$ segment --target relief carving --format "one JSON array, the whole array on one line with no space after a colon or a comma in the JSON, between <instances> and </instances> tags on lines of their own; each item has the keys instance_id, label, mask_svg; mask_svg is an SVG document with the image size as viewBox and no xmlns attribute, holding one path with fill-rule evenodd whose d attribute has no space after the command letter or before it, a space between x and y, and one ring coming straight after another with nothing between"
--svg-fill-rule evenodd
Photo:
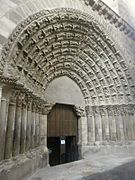
<instances>
[{"instance_id":1,"label":"relief carving","mask_svg":"<svg viewBox=\"0 0 135 180\"><path fill-rule=\"evenodd\" d=\"M96 90L97 85L103 86L107 85L110 92L113 97L113 93L117 93L115 87L111 88L110 85L115 83L116 85L118 80L123 86L127 85L128 89L126 91L122 86L121 90L123 93L127 92L126 98L131 102L132 96L132 92L130 95L129 85L129 81L131 86L133 82L131 80L127 80L131 73L127 70L125 70L126 64L121 60L123 59L119 51L115 46L115 45L104 32L100 26L89 16L85 16L76 10L73 11L69 9L64 9L62 10L50 11L52 14L50 17L49 12L45 11L36 14L30 17L25 21L21 23L20 28L19 26L11 37L2 52L2 68L5 61L8 65L8 67L4 68L4 75L9 76L12 78L16 77L18 79L35 93L41 96L41 91L43 92L45 89L43 85L45 74L48 72L50 76L52 73L56 75L59 69L59 76L62 75L60 72L63 68L72 69L80 78L76 77L72 77L79 85L81 77L84 83L80 84L81 90L85 89L84 93L82 94L86 94L86 89L90 89L89 85L86 83L89 79L93 78L93 83L92 85L96 91L96 95L102 91L97 88ZM101 98L96 98L100 101L104 101L102 97L107 94L103 89L102 93ZM89 25L89 27L85 27L84 25L79 22L79 20ZM52 81L54 77L52 75L51 78L47 77L48 81ZM60 65L59 60L63 55L63 58ZM68 56L71 55L70 62L68 62ZM90 76L86 78L86 77L84 71ZM113 79L106 78L112 75ZM70 30L74 32L64 32ZM52 62L55 58L56 60L53 64ZM114 99L118 100L116 95ZM58 23L55 19L59 19ZM67 76L72 76L66 73ZM13 53L9 50L12 49ZM49 66L47 62L50 62ZM103 81L99 81L100 78ZM99 59L101 57L102 61ZM24 74L20 72L25 72ZM87 91L87 96L89 93ZM88 30L91 29L91 32ZM54 63L57 62L57 65ZM53 13L55 13L54 17ZM56 33L54 36L54 32ZM80 57L80 61L78 57ZM7 62L11 61L10 63Z\"/></svg>"},{"instance_id":2,"label":"relief carving","mask_svg":"<svg viewBox=\"0 0 135 180\"><path fill-rule=\"evenodd\" d=\"M80 106L74 106L75 113L76 113L78 117L85 117L86 116L85 112L85 108Z\"/></svg>"}]
</instances>

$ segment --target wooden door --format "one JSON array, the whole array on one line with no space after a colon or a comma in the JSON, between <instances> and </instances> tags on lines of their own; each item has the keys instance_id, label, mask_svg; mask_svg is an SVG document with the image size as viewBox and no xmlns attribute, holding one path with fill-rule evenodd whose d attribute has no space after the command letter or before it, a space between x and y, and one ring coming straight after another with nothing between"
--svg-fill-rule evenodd
<instances>
[{"instance_id":1,"label":"wooden door","mask_svg":"<svg viewBox=\"0 0 135 180\"><path fill-rule=\"evenodd\" d=\"M73 106L69 105L60 104L56 104L48 115L47 125L48 147L49 148L53 149L53 152L51 149L50 154L50 165L53 165L60 164L77 160L78 156L78 151L77 144L78 138L77 133L78 135L78 130L77 117L74 111ZM52 140L56 139L57 138L60 140L53 142ZM59 163L58 161L59 158Z\"/></svg>"},{"instance_id":2,"label":"wooden door","mask_svg":"<svg viewBox=\"0 0 135 180\"><path fill-rule=\"evenodd\" d=\"M47 125L48 125L47 129L47 133L48 137L57 137L72 136L76 136L77 138L77 131L78 127L77 122L77 117L73 109L73 106L69 105L60 104L56 104L53 108L51 112L48 114L48 118Z\"/></svg>"}]
</instances>

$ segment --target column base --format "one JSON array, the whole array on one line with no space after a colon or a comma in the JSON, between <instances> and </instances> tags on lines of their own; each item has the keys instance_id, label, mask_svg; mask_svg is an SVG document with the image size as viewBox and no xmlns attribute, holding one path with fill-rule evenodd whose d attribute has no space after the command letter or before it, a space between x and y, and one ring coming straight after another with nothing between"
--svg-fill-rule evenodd
<instances>
[{"instance_id":1,"label":"column base","mask_svg":"<svg viewBox=\"0 0 135 180\"><path fill-rule=\"evenodd\" d=\"M19 180L25 178L35 172L36 169L42 168L48 165L48 151L47 147L43 146L40 146L26 153L18 155L18 156L11 158L13 159L4 160L0 162L0 179L5 180Z\"/></svg>"}]
</instances>

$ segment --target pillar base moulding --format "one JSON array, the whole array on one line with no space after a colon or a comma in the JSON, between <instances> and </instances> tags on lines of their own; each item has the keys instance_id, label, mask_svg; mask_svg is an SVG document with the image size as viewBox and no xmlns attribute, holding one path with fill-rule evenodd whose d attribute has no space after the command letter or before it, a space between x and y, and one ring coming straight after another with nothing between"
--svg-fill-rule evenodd
<instances>
[{"instance_id":1,"label":"pillar base moulding","mask_svg":"<svg viewBox=\"0 0 135 180\"><path fill-rule=\"evenodd\" d=\"M27 152L28 153L21 154L17 156L10 159L1 161L0 166L0 179L7 180L5 179L12 180L14 179L18 180L22 179L26 177L26 175L29 175L33 173L36 169L41 168L42 168L48 165L48 160L49 154L48 156L48 151L47 147L43 146L41 146L39 147Z\"/></svg>"}]
</instances>

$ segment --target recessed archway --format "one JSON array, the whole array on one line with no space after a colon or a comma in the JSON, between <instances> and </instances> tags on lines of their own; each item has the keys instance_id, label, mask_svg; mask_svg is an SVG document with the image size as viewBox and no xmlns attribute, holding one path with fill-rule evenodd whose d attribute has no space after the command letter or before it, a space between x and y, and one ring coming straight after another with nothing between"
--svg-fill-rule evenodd
<instances>
[{"instance_id":1,"label":"recessed archway","mask_svg":"<svg viewBox=\"0 0 135 180\"><path fill-rule=\"evenodd\" d=\"M73 80L80 89L85 103L85 107L75 107L78 114L81 131L79 144L82 152L91 146L98 144L109 144L113 141L117 144L124 141L134 141L135 137L135 133L134 129L135 125L134 116L135 118L134 108L134 87L130 73L126 65L126 61L123 57L118 47L113 41L101 24L97 23L94 17L73 9L56 9L54 10L44 11L34 14L18 25L8 40L2 51L2 60L0 63L1 87L2 94L1 105L1 111L0 115L2 120L0 125L1 129L0 136L0 147L0 160L6 159L26 153L37 150L37 154L34 155L35 159L39 155L38 167L41 162L41 155L45 154L47 159L46 137L47 113L51 110L51 105L46 103L45 94L50 84L56 79L65 76ZM4 89L11 90L5 95ZM4 154L4 148L6 149Z\"/></svg>"}]
</instances>

